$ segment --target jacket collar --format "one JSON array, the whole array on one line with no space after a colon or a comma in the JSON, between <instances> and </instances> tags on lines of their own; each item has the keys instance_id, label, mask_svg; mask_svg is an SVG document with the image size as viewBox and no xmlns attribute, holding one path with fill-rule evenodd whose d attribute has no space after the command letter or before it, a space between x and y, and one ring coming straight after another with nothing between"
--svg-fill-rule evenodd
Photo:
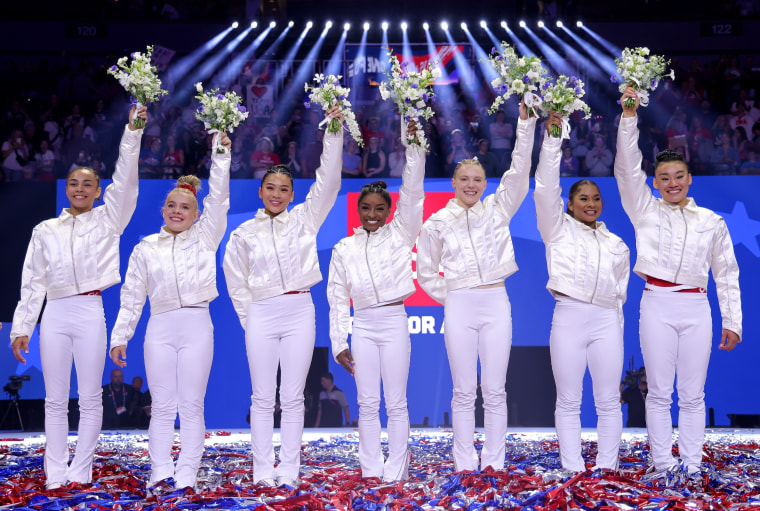
<instances>
[{"instance_id":1,"label":"jacket collar","mask_svg":"<svg viewBox=\"0 0 760 511\"><path fill-rule=\"evenodd\" d=\"M190 228L182 232L177 234L176 236L167 231L163 225L160 230L158 236L160 240L176 238L183 240L187 239L190 229L196 224L192 224Z\"/></svg>"},{"instance_id":2,"label":"jacket collar","mask_svg":"<svg viewBox=\"0 0 760 511\"><path fill-rule=\"evenodd\" d=\"M566 217L578 227L579 229L589 231L596 231L597 233L606 237L610 237L610 233L603 221L596 221L596 229L593 229L584 223L577 220L571 215L565 212Z\"/></svg>"},{"instance_id":3,"label":"jacket collar","mask_svg":"<svg viewBox=\"0 0 760 511\"><path fill-rule=\"evenodd\" d=\"M462 206L457 202L456 198L451 198L445 207L453 216L457 218L469 211L478 216L482 215L485 209L483 205L482 200L478 202L469 209Z\"/></svg>"},{"instance_id":4,"label":"jacket collar","mask_svg":"<svg viewBox=\"0 0 760 511\"><path fill-rule=\"evenodd\" d=\"M687 197L687 202L683 209L686 212L692 213L696 213L698 209L695 200L691 197ZM661 202L668 207L673 210L679 209L681 207L677 205L669 203L669 202L662 198L661 197Z\"/></svg>"},{"instance_id":5,"label":"jacket collar","mask_svg":"<svg viewBox=\"0 0 760 511\"><path fill-rule=\"evenodd\" d=\"M260 208L254 217L257 221L261 221L273 219L273 220L283 224L288 222L289 216L289 212L287 209L282 212L278 215L272 218L266 212L264 208Z\"/></svg>"},{"instance_id":6,"label":"jacket collar","mask_svg":"<svg viewBox=\"0 0 760 511\"><path fill-rule=\"evenodd\" d=\"M377 236L383 233L387 228L389 224L387 223L384 225L380 226L377 230L372 233L366 230L361 226L354 228L354 235L357 236L372 235Z\"/></svg>"},{"instance_id":7,"label":"jacket collar","mask_svg":"<svg viewBox=\"0 0 760 511\"><path fill-rule=\"evenodd\" d=\"M76 216L72 215L69 208L63 208L58 218L60 222L65 224L73 221L75 217L81 222L87 222L92 215L94 208L89 211L80 214Z\"/></svg>"}]
</instances>

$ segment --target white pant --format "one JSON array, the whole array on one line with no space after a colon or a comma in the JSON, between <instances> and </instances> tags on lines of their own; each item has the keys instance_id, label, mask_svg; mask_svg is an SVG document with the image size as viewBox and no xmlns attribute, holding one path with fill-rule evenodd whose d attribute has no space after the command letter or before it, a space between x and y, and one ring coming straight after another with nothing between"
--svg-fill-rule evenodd
<instances>
[{"instance_id":1,"label":"white pant","mask_svg":"<svg viewBox=\"0 0 760 511\"><path fill-rule=\"evenodd\" d=\"M640 309L640 342L647 375L648 389L646 400L646 414L648 435L654 464L656 469L667 469L678 464L672 455L672 421L670 412L674 380L677 374L679 416L678 420L679 438L678 442L680 455L688 471L697 471L701 464L705 425L704 389L712 342L712 319L707 295L700 293L685 293L647 290L643 293Z\"/></svg>"},{"instance_id":2,"label":"white pant","mask_svg":"<svg viewBox=\"0 0 760 511\"><path fill-rule=\"evenodd\" d=\"M195 487L205 442L204 400L213 357L213 327L207 307L178 309L151 316L146 331L144 349L146 374L152 402L149 430L149 452L151 463L150 485L173 476L177 488ZM178 413L180 418L180 434L181 450L175 467L171 454L174 438L174 424Z\"/></svg>"},{"instance_id":3,"label":"white pant","mask_svg":"<svg viewBox=\"0 0 760 511\"><path fill-rule=\"evenodd\" d=\"M89 483L92 479L92 463L102 423L102 382L107 345L105 319L101 297L94 295L84 296L79 295L48 301L42 319L40 331L40 354L46 394L45 403L45 425L46 445L44 459L44 467L48 486L68 482ZM76 367L80 417L76 451L71 466L67 468L69 457L67 438L69 429L68 420L68 408L72 360Z\"/></svg>"},{"instance_id":4,"label":"white pant","mask_svg":"<svg viewBox=\"0 0 760 511\"><path fill-rule=\"evenodd\" d=\"M366 308L355 312L354 316L351 351L356 365L355 376L359 407L359 459L363 477L377 477L389 481L408 480L409 451L408 447L409 423L406 393L411 351L411 345L408 327L408 319L403 305ZM381 427L379 415L381 380L388 418L388 459L384 462L381 447Z\"/></svg>"},{"instance_id":5,"label":"white pant","mask_svg":"<svg viewBox=\"0 0 760 511\"><path fill-rule=\"evenodd\" d=\"M478 470L478 457L473 442L475 423L474 413L477 388L477 365L479 356L481 369L481 387L484 405L484 425L485 437L480 464L483 469L489 466L496 470L503 470L505 461L505 439L507 428L506 377L511 346L511 307L504 287L480 289L461 289L448 292L445 303L444 336L453 382L452 413L453 437L453 454L456 471Z\"/></svg>"},{"instance_id":6,"label":"white pant","mask_svg":"<svg viewBox=\"0 0 760 511\"><path fill-rule=\"evenodd\" d=\"M252 441L253 477L255 483L264 479L284 478L294 480L298 477L300 466L300 453L304 422L304 388L312 358L315 341L315 311L310 293L289 295L282 295L254 302L249 305L246 324L246 347L252 384L252 401L250 417ZM274 469L273 422L278 364L281 369L280 393L281 419L279 465Z\"/></svg>"},{"instance_id":7,"label":"white pant","mask_svg":"<svg viewBox=\"0 0 760 511\"><path fill-rule=\"evenodd\" d=\"M580 411L584 376L587 365L592 378L594 401L598 417L597 430L598 437L597 468L617 469L619 462L619 450L622 432L622 417L619 384L622 373L624 353L623 336L618 311L583 302L567 297L558 297L554 311L550 341L551 362L557 391L555 414L555 425L559 442L561 463L563 468L574 471L586 471L582 456Z\"/></svg>"}]
</instances>

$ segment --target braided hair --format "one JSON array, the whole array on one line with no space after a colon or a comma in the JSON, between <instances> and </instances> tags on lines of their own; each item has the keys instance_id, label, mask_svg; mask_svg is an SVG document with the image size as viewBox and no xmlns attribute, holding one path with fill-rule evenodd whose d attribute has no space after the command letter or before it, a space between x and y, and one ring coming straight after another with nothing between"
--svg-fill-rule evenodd
<instances>
[{"instance_id":1,"label":"braided hair","mask_svg":"<svg viewBox=\"0 0 760 511\"><path fill-rule=\"evenodd\" d=\"M665 149L657 154L655 158L656 161L655 166L655 171L660 164L677 161L684 163L688 171L688 166L687 166L682 153L678 151L671 149Z\"/></svg>"},{"instance_id":2,"label":"braided hair","mask_svg":"<svg viewBox=\"0 0 760 511\"><path fill-rule=\"evenodd\" d=\"M380 180L364 185L362 188L359 195L357 203L359 204L367 195L372 193L379 194L387 204L390 209L391 203L391 198L390 194L387 190L387 185L385 181Z\"/></svg>"},{"instance_id":3,"label":"braided hair","mask_svg":"<svg viewBox=\"0 0 760 511\"><path fill-rule=\"evenodd\" d=\"M278 164L270 167L262 178L261 184L263 185L268 175L279 174L284 175L289 178L291 183L291 187L294 187L293 177L291 172L288 166L284 164Z\"/></svg>"}]
</instances>

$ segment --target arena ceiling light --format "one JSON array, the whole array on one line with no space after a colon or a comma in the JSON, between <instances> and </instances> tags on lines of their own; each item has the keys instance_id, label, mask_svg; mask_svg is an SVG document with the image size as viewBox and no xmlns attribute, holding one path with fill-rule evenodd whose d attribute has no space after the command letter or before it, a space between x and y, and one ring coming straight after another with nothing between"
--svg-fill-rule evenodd
<instances>
[{"instance_id":1,"label":"arena ceiling light","mask_svg":"<svg viewBox=\"0 0 760 511\"><path fill-rule=\"evenodd\" d=\"M326 30L331 28L333 24L332 21L327 21L325 25Z\"/></svg>"},{"instance_id":2,"label":"arena ceiling light","mask_svg":"<svg viewBox=\"0 0 760 511\"><path fill-rule=\"evenodd\" d=\"M487 24L485 20L481 20L480 23L481 28L485 29L486 27L487 29Z\"/></svg>"},{"instance_id":3,"label":"arena ceiling light","mask_svg":"<svg viewBox=\"0 0 760 511\"><path fill-rule=\"evenodd\" d=\"M252 21L250 25L251 29L253 29L257 28L258 24L256 21Z\"/></svg>"},{"instance_id":4,"label":"arena ceiling light","mask_svg":"<svg viewBox=\"0 0 760 511\"><path fill-rule=\"evenodd\" d=\"M500 26L504 29L506 30L507 28L507 22L505 21L501 21Z\"/></svg>"},{"instance_id":5,"label":"arena ceiling light","mask_svg":"<svg viewBox=\"0 0 760 511\"><path fill-rule=\"evenodd\" d=\"M387 31L389 25L387 21L383 21L385 22L382 22L381 27L383 31Z\"/></svg>"},{"instance_id":6,"label":"arena ceiling light","mask_svg":"<svg viewBox=\"0 0 760 511\"><path fill-rule=\"evenodd\" d=\"M233 29L237 29L239 25L240 24L236 21L234 21L231 26L232 26Z\"/></svg>"},{"instance_id":7,"label":"arena ceiling light","mask_svg":"<svg viewBox=\"0 0 760 511\"><path fill-rule=\"evenodd\" d=\"M270 29L271 28L275 28L276 27L276 23L275 21L271 21L269 24Z\"/></svg>"},{"instance_id":8,"label":"arena ceiling light","mask_svg":"<svg viewBox=\"0 0 760 511\"><path fill-rule=\"evenodd\" d=\"M424 22L423 25L423 29L426 31L430 30L429 29L429 24L426 22Z\"/></svg>"},{"instance_id":9,"label":"arena ceiling light","mask_svg":"<svg viewBox=\"0 0 760 511\"><path fill-rule=\"evenodd\" d=\"M289 27L293 27L294 25L294 21L289 21L288 26Z\"/></svg>"},{"instance_id":10,"label":"arena ceiling light","mask_svg":"<svg viewBox=\"0 0 760 511\"><path fill-rule=\"evenodd\" d=\"M312 21L308 21L306 25L306 28L309 29L313 26L313 22Z\"/></svg>"},{"instance_id":11,"label":"arena ceiling light","mask_svg":"<svg viewBox=\"0 0 760 511\"><path fill-rule=\"evenodd\" d=\"M446 21L442 21L440 25L442 30L447 31L449 27L447 22Z\"/></svg>"},{"instance_id":12,"label":"arena ceiling light","mask_svg":"<svg viewBox=\"0 0 760 511\"><path fill-rule=\"evenodd\" d=\"M406 31L408 27L408 26L407 22L403 21L405 22L401 22L400 26L403 31Z\"/></svg>"},{"instance_id":13,"label":"arena ceiling light","mask_svg":"<svg viewBox=\"0 0 760 511\"><path fill-rule=\"evenodd\" d=\"M541 20L539 20L537 24L538 26L538 28L544 28L545 26L544 22Z\"/></svg>"},{"instance_id":14,"label":"arena ceiling light","mask_svg":"<svg viewBox=\"0 0 760 511\"><path fill-rule=\"evenodd\" d=\"M460 25L461 29L465 31L467 30L467 24L465 22L461 22Z\"/></svg>"},{"instance_id":15,"label":"arena ceiling light","mask_svg":"<svg viewBox=\"0 0 760 511\"><path fill-rule=\"evenodd\" d=\"M368 31L370 28L370 23L366 22L363 25L363 29L364 31Z\"/></svg>"},{"instance_id":16,"label":"arena ceiling light","mask_svg":"<svg viewBox=\"0 0 760 511\"><path fill-rule=\"evenodd\" d=\"M519 21L519 25L521 28L525 28L526 26L526 25L525 21L521 20Z\"/></svg>"},{"instance_id":17,"label":"arena ceiling light","mask_svg":"<svg viewBox=\"0 0 760 511\"><path fill-rule=\"evenodd\" d=\"M558 28L562 28L563 26L563 22L559 20L557 20L556 25Z\"/></svg>"},{"instance_id":18,"label":"arena ceiling light","mask_svg":"<svg viewBox=\"0 0 760 511\"><path fill-rule=\"evenodd\" d=\"M346 22L343 27L344 31L349 31L351 26L350 23Z\"/></svg>"},{"instance_id":19,"label":"arena ceiling light","mask_svg":"<svg viewBox=\"0 0 760 511\"><path fill-rule=\"evenodd\" d=\"M580 28L581 27L583 27L583 22L579 20L576 22L576 26Z\"/></svg>"}]
</instances>

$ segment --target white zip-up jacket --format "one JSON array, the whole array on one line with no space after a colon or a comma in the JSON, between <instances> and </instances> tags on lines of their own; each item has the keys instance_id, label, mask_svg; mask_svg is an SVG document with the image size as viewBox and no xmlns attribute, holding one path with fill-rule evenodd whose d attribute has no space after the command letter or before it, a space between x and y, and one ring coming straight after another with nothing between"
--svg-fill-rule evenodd
<instances>
[{"instance_id":1,"label":"white zip-up jacket","mask_svg":"<svg viewBox=\"0 0 760 511\"><path fill-rule=\"evenodd\" d=\"M417 245L417 278L420 285L430 297L444 305L447 291L469 288L505 279L518 270L515 259L509 224L529 190L529 176L536 120L533 116L527 120L518 119L517 136L510 169L503 176L496 192L468 209L461 206L453 199L442 209L430 216L423 225ZM445 275L440 276L440 265Z\"/></svg>"},{"instance_id":2,"label":"white zip-up jacket","mask_svg":"<svg viewBox=\"0 0 760 511\"><path fill-rule=\"evenodd\" d=\"M231 154L212 151L212 163L208 182L209 192L203 202L203 210L198 221L188 229L175 236L163 229L141 240L132 252L124 282L121 289L121 301L119 313L111 335L111 348L126 345L133 336L147 296L150 301L151 316L188 306L211 301L218 296L216 284L216 252L226 230L229 201L229 174Z\"/></svg>"},{"instance_id":3,"label":"white zip-up jacket","mask_svg":"<svg viewBox=\"0 0 760 511\"><path fill-rule=\"evenodd\" d=\"M633 272L645 279L649 276L677 284L706 288L711 269L715 282L722 319L722 328L734 331L741 339L742 331L742 316L739 283L739 270L730 236L723 218L709 209L698 207L691 197L683 209L662 199L655 198L646 182L647 177L641 167L642 156L638 146L639 131L637 125L638 117L621 117L618 131L617 152L614 171L621 197L622 204L634 227L636 235L637 260Z\"/></svg>"},{"instance_id":4,"label":"white zip-up jacket","mask_svg":"<svg viewBox=\"0 0 760 511\"><path fill-rule=\"evenodd\" d=\"M30 336L38 319L44 299L53 300L92 291L103 290L121 281L119 247L120 237L130 220L136 206L138 191L138 160L143 129L133 130L125 127L120 146L112 182L106 189L103 196L103 205L73 217L68 209L63 209L59 217L43 221L34 228L23 266L20 298L15 311L10 335L12 340L21 336Z\"/></svg>"},{"instance_id":5,"label":"white zip-up jacket","mask_svg":"<svg viewBox=\"0 0 760 511\"><path fill-rule=\"evenodd\" d=\"M347 341L350 319L350 303L352 299L355 310L401 301L412 295L416 291L412 273L412 251L422 224L423 219L425 158L424 152L419 146L408 146L406 150L406 164L403 170L402 181L394 215L390 222L371 233L360 227L354 229L354 235L341 240L333 249L328 278L327 295L329 305L330 335L334 357L349 347Z\"/></svg>"},{"instance_id":6,"label":"white zip-up jacket","mask_svg":"<svg viewBox=\"0 0 760 511\"><path fill-rule=\"evenodd\" d=\"M263 209L259 209L253 219L245 222L232 232L225 250L223 266L229 294L244 329L246 322L247 310L250 303L297 290L306 289L321 281L322 277L319 267L316 239L318 231L336 200L340 188L343 136L341 132L335 134L325 133L319 167L316 172L316 179L303 203L272 218Z\"/></svg>"},{"instance_id":7,"label":"white zip-up jacket","mask_svg":"<svg viewBox=\"0 0 760 511\"><path fill-rule=\"evenodd\" d=\"M558 292L581 301L617 310L625 303L630 272L629 250L623 240L608 230L603 222L596 222L596 228L591 228L565 212L561 192L559 174L562 138L545 136L535 177L534 199L536 207L538 229L545 244L549 280L546 288L556 297Z\"/></svg>"}]
</instances>

